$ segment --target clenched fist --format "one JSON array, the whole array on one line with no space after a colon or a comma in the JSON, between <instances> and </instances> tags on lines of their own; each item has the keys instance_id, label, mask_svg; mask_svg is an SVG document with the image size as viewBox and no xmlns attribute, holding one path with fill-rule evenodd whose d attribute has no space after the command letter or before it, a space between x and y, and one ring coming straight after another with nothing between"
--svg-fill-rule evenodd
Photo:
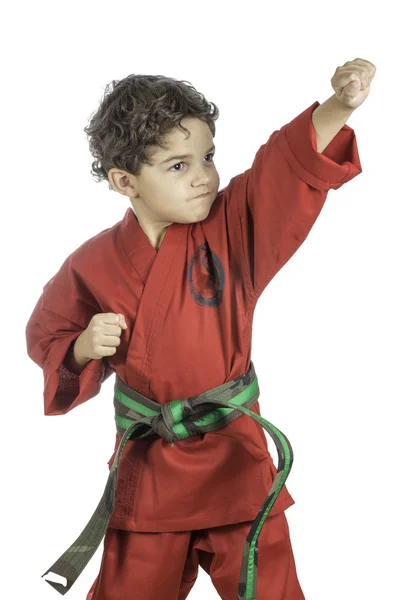
<instances>
[{"instance_id":1,"label":"clenched fist","mask_svg":"<svg viewBox=\"0 0 400 600\"><path fill-rule=\"evenodd\" d=\"M64 362L65 366L78 375L90 360L94 359L96 360L115 354L120 343L120 337L123 329L127 329L127 325L123 315L114 313L99 313L93 316L88 326L76 340Z\"/></svg>"}]
</instances>

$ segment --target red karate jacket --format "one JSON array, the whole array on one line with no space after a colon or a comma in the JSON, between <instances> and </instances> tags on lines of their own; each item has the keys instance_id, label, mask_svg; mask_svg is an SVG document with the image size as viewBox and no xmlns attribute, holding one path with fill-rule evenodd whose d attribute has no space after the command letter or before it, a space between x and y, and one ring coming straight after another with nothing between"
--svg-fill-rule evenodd
<instances>
[{"instance_id":1,"label":"red karate jacket","mask_svg":"<svg viewBox=\"0 0 400 600\"><path fill-rule=\"evenodd\" d=\"M122 220L85 242L68 257L54 276L46 284L26 327L27 355L44 370L44 415L62 415L94 397L100 392L102 382L114 372L128 385L159 403L196 395L243 374L250 366L253 315L258 299L268 284L305 240L324 205L329 189L336 190L362 172L354 130L345 124L322 154L316 151L316 137L310 116L320 103L316 102L271 136L257 151L251 168L231 179L227 187L219 191L207 219L198 223L170 225L157 253L142 230L130 206ZM161 439L128 441L120 461L117 500L110 526L131 531L173 531L201 529L255 519L272 484L276 469L268 449L267 437L261 427L247 416L242 416L223 429L170 444ZM93 315L100 312L112 312L125 314L128 327L121 335L121 343L115 355L90 362L79 376L70 373L62 364L69 347L88 325ZM294 502L285 485L270 514L274 515L288 508ZM268 407L275 399L264 396L261 388L261 415L268 419ZM117 433L110 465L120 439ZM285 433L285 422L273 423ZM254 368L261 371L266 366L259 362ZM259 402L251 409L260 414Z\"/></svg>"}]
</instances>

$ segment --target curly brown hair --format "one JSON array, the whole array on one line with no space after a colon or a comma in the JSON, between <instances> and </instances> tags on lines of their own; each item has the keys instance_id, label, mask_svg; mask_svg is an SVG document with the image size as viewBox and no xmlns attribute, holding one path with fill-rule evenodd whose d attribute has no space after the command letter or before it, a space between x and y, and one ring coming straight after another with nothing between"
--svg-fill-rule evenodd
<instances>
[{"instance_id":1,"label":"curly brown hair","mask_svg":"<svg viewBox=\"0 0 400 600\"><path fill-rule=\"evenodd\" d=\"M108 170L114 166L139 177L143 164L151 165L150 156L148 152L150 146L157 145L165 149L164 136L178 126L190 135L189 131L181 125L181 120L187 117L195 117L207 122L214 138L215 134L215 122L219 116L219 109L213 102L209 102L188 82L160 75L148 75L132 74L119 81L114 80L106 86L104 95L96 112L90 116L89 124L83 129L89 140L89 149L95 160L92 164L91 173L97 182L108 179ZM109 182L109 189L114 189Z\"/></svg>"}]
</instances>

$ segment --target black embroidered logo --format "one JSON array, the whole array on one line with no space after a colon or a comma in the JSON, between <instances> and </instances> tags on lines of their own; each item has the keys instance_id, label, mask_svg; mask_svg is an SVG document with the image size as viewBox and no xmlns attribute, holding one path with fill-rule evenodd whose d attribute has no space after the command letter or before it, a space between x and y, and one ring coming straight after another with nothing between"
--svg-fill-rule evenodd
<instances>
[{"instance_id":1,"label":"black embroidered logo","mask_svg":"<svg viewBox=\"0 0 400 600\"><path fill-rule=\"evenodd\" d=\"M190 261L187 275L191 294L195 302L203 306L212 307L220 305L222 301L222 292L224 287L225 279L224 271L222 263L218 256L212 251L207 242L197 248Z\"/></svg>"}]
</instances>

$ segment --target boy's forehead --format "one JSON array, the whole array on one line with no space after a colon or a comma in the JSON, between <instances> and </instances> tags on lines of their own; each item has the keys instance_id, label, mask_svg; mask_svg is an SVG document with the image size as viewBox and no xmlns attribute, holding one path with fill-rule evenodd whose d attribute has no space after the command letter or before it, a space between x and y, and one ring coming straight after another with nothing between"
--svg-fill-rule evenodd
<instances>
[{"instance_id":1,"label":"boy's forehead","mask_svg":"<svg viewBox=\"0 0 400 600\"><path fill-rule=\"evenodd\" d=\"M189 153L200 147L200 151L203 146L210 147L213 143L213 137L210 128L207 123L197 118L186 118L181 120L181 125L190 132L190 135L185 131L181 127L177 126L166 134L163 139L163 146L158 145L153 148L152 157L158 160L165 160L174 150L180 154Z\"/></svg>"},{"instance_id":2,"label":"boy's forehead","mask_svg":"<svg viewBox=\"0 0 400 600\"><path fill-rule=\"evenodd\" d=\"M177 126L172 130L168 133L166 137L173 138L186 139L187 133L181 128L183 127L189 130L193 136L200 135L212 135L208 124L204 121L198 118L194 117L186 117L180 121L182 127Z\"/></svg>"}]
</instances>

